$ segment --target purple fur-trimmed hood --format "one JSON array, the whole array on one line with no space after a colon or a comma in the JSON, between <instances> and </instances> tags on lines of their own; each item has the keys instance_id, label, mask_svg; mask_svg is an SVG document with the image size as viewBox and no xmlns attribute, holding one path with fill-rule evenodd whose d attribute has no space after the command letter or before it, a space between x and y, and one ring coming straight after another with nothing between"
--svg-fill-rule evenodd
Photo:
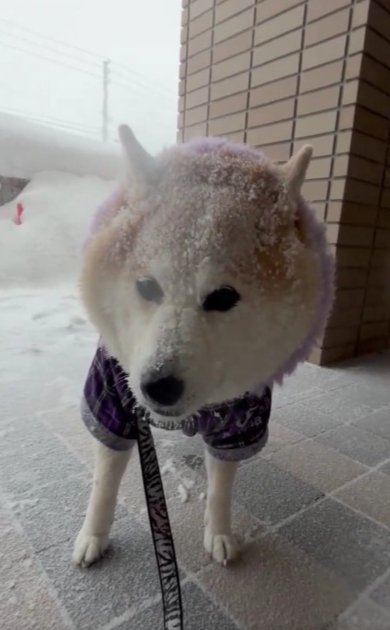
<instances>
[{"instance_id":1,"label":"purple fur-trimmed hood","mask_svg":"<svg viewBox=\"0 0 390 630\"><path fill-rule=\"evenodd\" d=\"M298 208L298 213L304 227L305 235L312 249L316 251L319 258L321 279L320 296L311 328L305 339L301 343L267 380L262 386L277 383L282 383L284 376L291 374L300 362L305 360L323 334L334 299L334 260L328 249L324 225L316 218L315 213L307 201L301 197ZM208 138L195 139L166 149L155 159L162 164L172 156L196 154L208 154L231 155L262 164L272 164L271 160L260 151L242 144L237 144L223 138ZM111 213L119 210L123 204L125 199L123 190L119 186L97 211L93 219L86 244L104 222L106 217Z\"/></svg>"}]
</instances>

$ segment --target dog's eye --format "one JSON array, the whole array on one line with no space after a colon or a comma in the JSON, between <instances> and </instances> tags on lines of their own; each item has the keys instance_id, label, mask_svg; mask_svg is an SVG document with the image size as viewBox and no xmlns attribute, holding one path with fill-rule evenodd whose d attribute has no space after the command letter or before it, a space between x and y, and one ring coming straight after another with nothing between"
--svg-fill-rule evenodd
<instances>
[{"instance_id":1,"label":"dog's eye","mask_svg":"<svg viewBox=\"0 0 390 630\"><path fill-rule=\"evenodd\" d=\"M136 280L136 286L138 291L142 298L149 302L153 302L159 304L163 301L164 294L162 289L156 280L152 277L146 277Z\"/></svg>"},{"instance_id":2,"label":"dog's eye","mask_svg":"<svg viewBox=\"0 0 390 630\"><path fill-rule=\"evenodd\" d=\"M207 296L203 304L203 309L206 311L213 311L226 312L232 309L240 300L240 296L237 291L233 288L229 286L226 286L214 291Z\"/></svg>"}]
</instances>

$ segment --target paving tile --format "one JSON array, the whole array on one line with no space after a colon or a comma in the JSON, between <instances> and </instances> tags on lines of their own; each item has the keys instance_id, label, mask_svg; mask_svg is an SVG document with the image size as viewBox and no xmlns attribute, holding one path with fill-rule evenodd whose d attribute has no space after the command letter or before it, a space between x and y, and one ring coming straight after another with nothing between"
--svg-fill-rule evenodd
<instances>
[{"instance_id":1,"label":"paving tile","mask_svg":"<svg viewBox=\"0 0 390 630\"><path fill-rule=\"evenodd\" d=\"M121 484L119 494L119 501L127 510L131 515L140 520L144 524L148 522L147 511L141 469L137 448L135 448L132 454ZM179 496L179 487L180 485L187 489L188 496L192 498L194 494L192 487L194 475L194 471L183 465L183 463L170 456L170 452L164 452L159 447L159 440L156 440L156 445L166 500Z\"/></svg>"},{"instance_id":2,"label":"paving tile","mask_svg":"<svg viewBox=\"0 0 390 630\"><path fill-rule=\"evenodd\" d=\"M202 439L199 435L191 437L185 437L175 441L172 451L172 456L177 462L181 461L186 466L198 471L204 475L206 474L204 463L204 443Z\"/></svg>"},{"instance_id":3,"label":"paving tile","mask_svg":"<svg viewBox=\"0 0 390 630\"><path fill-rule=\"evenodd\" d=\"M353 379L356 380L356 375L361 374L366 380L376 380L378 375L388 374L390 363L390 358L388 350L383 352L378 352L363 356L358 356L345 361L338 367L353 373Z\"/></svg>"},{"instance_id":4,"label":"paving tile","mask_svg":"<svg viewBox=\"0 0 390 630\"><path fill-rule=\"evenodd\" d=\"M5 394L1 396L0 407L0 411L1 423L8 420L29 415L52 408L60 408L61 404L61 400L65 400L67 389L70 383L68 379L58 377L50 379L48 384L43 383L41 377L39 377L28 374L26 380L16 380L4 386ZM28 386L25 385L27 380Z\"/></svg>"},{"instance_id":5,"label":"paving tile","mask_svg":"<svg viewBox=\"0 0 390 630\"><path fill-rule=\"evenodd\" d=\"M277 536L267 535L249 547L241 562L233 565L226 571L215 565L206 568L196 577L209 595L218 601L223 601L228 613L246 630L258 630L263 627L269 630L295 630L323 628L325 624L345 609L352 600L353 594L342 579L318 564L304 553Z\"/></svg>"},{"instance_id":6,"label":"paving tile","mask_svg":"<svg viewBox=\"0 0 390 630\"><path fill-rule=\"evenodd\" d=\"M388 476L379 472L373 472L356 480L351 484L335 493L335 496L351 507L363 512L386 526L390 527L390 480Z\"/></svg>"},{"instance_id":7,"label":"paving tile","mask_svg":"<svg viewBox=\"0 0 390 630\"><path fill-rule=\"evenodd\" d=\"M10 427L9 432L2 439L0 454L0 466L8 473L0 476L0 486L12 497L17 497L48 483L48 482L61 484L67 477L80 475L85 472L85 468L82 464L66 447L62 441L46 429L38 419L34 418L18 419L16 425Z\"/></svg>"},{"instance_id":8,"label":"paving tile","mask_svg":"<svg viewBox=\"0 0 390 630\"><path fill-rule=\"evenodd\" d=\"M60 482L52 483L24 494L10 503L14 513L27 535L34 549L38 552L47 547L68 540L73 541L81 526L86 512L91 483L84 475L82 476L65 478ZM116 510L116 520L125 517L130 518L123 506L119 505Z\"/></svg>"},{"instance_id":9,"label":"paving tile","mask_svg":"<svg viewBox=\"0 0 390 630\"><path fill-rule=\"evenodd\" d=\"M186 438L179 433L153 430L160 463L174 466L163 478L182 578L187 570L195 577L183 586L187 630L206 628L236 630L236 622L244 630L389 630L389 530L362 515L388 524L388 480L390 476L390 452L384 457L384 445L390 445L388 429L390 353L358 359L329 370L305 363L275 392L269 442L260 455L242 464L236 485L233 512L235 529L247 542L242 558L226 571L209 560L203 549L203 501L199 497L206 487L202 438ZM79 345L75 341L71 357L59 353L54 339L52 348L34 356L22 341L19 348L23 359L17 380L0 374L7 391L0 399L0 488L6 496L5 508L0 506L0 625L7 630L64 630L74 624L73 630L107 628L162 629L160 588L147 515L137 452L133 455L122 484L111 548L103 562L87 571L74 568L71 562L73 542L86 510L94 442L82 424L79 413L80 392L95 343L88 333ZM371 465L383 462L379 469L354 480L338 492L335 498L315 503L323 493L358 476L365 467L352 459ZM380 578L370 597L353 604L356 593ZM190 484L188 502L181 503L177 486L185 480ZM266 522L273 524L292 516L274 535L267 534ZM325 445L323 432L338 444ZM312 506L294 517L295 512L306 506ZM354 426L340 426L352 420Z\"/></svg>"},{"instance_id":10,"label":"paving tile","mask_svg":"<svg viewBox=\"0 0 390 630\"><path fill-rule=\"evenodd\" d=\"M342 418L336 414L322 414L313 406L304 405L300 403L295 403L275 410L272 419L276 422L308 437L314 437L323 432L343 424Z\"/></svg>"},{"instance_id":11,"label":"paving tile","mask_svg":"<svg viewBox=\"0 0 390 630\"><path fill-rule=\"evenodd\" d=\"M360 428L373 433L386 439L390 440L390 406L389 408L374 413L355 421L354 424Z\"/></svg>"},{"instance_id":12,"label":"paving tile","mask_svg":"<svg viewBox=\"0 0 390 630\"><path fill-rule=\"evenodd\" d=\"M77 477L64 478L60 483L52 483L29 491L19 496L14 500L9 502L10 507L23 528L34 550L38 552L50 545L57 544L75 537L81 525L86 510L89 493L89 485L87 479L81 476Z\"/></svg>"},{"instance_id":13,"label":"paving tile","mask_svg":"<svg viewBox=\"0 0 390 630\"><path fill-rule=\"evenodd\" d=\"M183 504L177 496L168 501L168 507L178 560L181 566L188 572L195 573L213 562L205 551L203 545L204 521L205 500L200 498L200 494L205 491L205 484L197 483L191 491L190 500ZM265 531L265 527L241 505L234 502L232 512L233 531L238 537L244 548L248 542Z\"/></svg>"},{"instance_id":14,"label":"paving tile","mask_svg":"<svg viewBox=\"0 0 390 630\"><path fill-rule=\"evenodd\" d=\"M69 450L88 470L91 474L93 472L95 461L95 452L96 440L84 426L81 431L62 437L63 441Z\"/></svg>"},{"instance_id":15,"label":"paving tile","mask_svg":"<svg viewBox=\"0 0 390 630\"><path fill-rule=\"evenodd\" d=\"M342 387L346 383L350 384L350 379L348 375L340 370L319 367L309 363L302 363L295 371L292 375L285 378L281 387L276 386L274 390L273 403L273 408L276 409L297 402L321 395L324 391L328 391Z\"/></svg>"},{"instance_id":16,"label":"paving tile","mask_svg":"<svg viewBox=\"0 0 390 630\"><path fill-rule=\"evenodd\" d=\"M50 409L36 414L40 421L50 430L54 433L60 435L65 438L71 436L84 435L85 433L89 434L84 424L81 419L80 403L78 400L77 402L64 405L60 413L54 409Z\"/></svg>"},{"instance_id":17,"label":"paving tile","mask_svg":"<svg viewBox=\"0 0 390 630\"><path fill-rule=\"evenodd\" d=\"M284 525L279 530L280 534L338 575L342 577L354 588L361 590L370 584L388 568L390 560L390 532L332 499L328 499L311 508Z\"/></svg>"},{"instance_id":18,"label":"paving tile","mask_svg":"<svg viewBox=\"0 0 390 630\"><path fill-rule=\"evenodd\" d=\"M302 404L309 407L309 409L316 409L322 414L330 416L337 416L343 424L344 423L358 419L367 415L376 410L369 398L362 401L354 401L352 396L357 395L357 385L348 385L335 391L331 391L302 400Z\"/></svg>"},{"instance_id":19,"label":"paving tile","mask_svg":"<svg viewBox=\"0 0 390 630\"><path fill-rule=\"evenodd\" d=\"M328 492L353 479L366 471L366 467L335 451L311 440L309 440L284 449L272 455L271 461L284 470L288 471L300 479L309 483L324 492Z\"/></svg>"},{"instance_id":20,"label":"paving tile","mask_svg":"<svg viewBox=\"0 0 390 630\"><path fill-rule=\"evenodd\" d=\"M166 473L162 475L171 525L174 535L176 551L179 563L184 569L194 573L211 562L203 547L204 517L207 483L205 475L184 465L173 458L169 458L169 466ZM137 453L131 461L129 468L134 466L133 471L125 480L122 490L122 503L145 527L149 527L146 507ZM264 531L264 526L239 503L234 502L232 514L234 531L244 543ZM183 486L186 490L187 500L183 501L178 489L179 485ZM160 457L160 464L164 465Z\"/></svg>"},{"instance_id":21,"label":"paving tile","mask_svg":"<svg viewBox=\"0 0 390 630\"><path fill-rule=\"evenodd\" d=\"M321 443L331 447L357 461L370 466L374 466L390 457L390 441L376 435L369 433L354 426L344 426L320 435L315 439Z\"/></svg>"},{"instance_id":22,"label":"paving tile","mask_svg":"<svg viewBox=\"0 0 390 630\"><path fill-rule=\"evenodd\" d=\"M284 380L283 387L293 392L294 389L302 392L307 391L315 387L327 391L338 389L343 387L347 384L353 382L350 372L341 366L331 367L322 367L306 362L299 366L293 374Z\"/></svg>"},{"instance_id":23,"label":"paving tile","mask_svg":"<svg viewBox=\"0 0 390 630\"><path fill-rule=\"evenodd\" d=\"M290 392L284 384L282 387L275 387L273 392L272 409L274 410L285 407L295 402L298 402L318 396L322 394L321 388L315 386L301 390L301 387L291 387Z\"/></svg>"},{"instance_id":24,"label":"paving tile","mask_svg":"<svg viewBox=\"0 0 390 630\"><path fill-rule=\"evenodd\" d=\"M0 401L0 416L2 420L11 419L42 412L56 408L59 413L64 405L71 404L78 404L80 400L84 381L88 366L88 362L93 357L92 352L86 362L85 350L83 347L77 348L76 343L72 349L72 358L71 362L67 353L63 354L63 349L57 353L53 351L36 354L27 353L25 360L25 371L20 374L19 378L7 383ZM27 363L33 356L33 363ZM22 347L19 353L23 353Z\"/></svg>"},{"instance_id":25,"label":"paving tile","mask_svg":"<svg viewBox=\"0 0 390 630\"><path fill-rule=\"evenodd\" d=\"M181 503L180 499L175 497L168 501L168 507L170 520L175 543L175 547L178 561L181 567L192 573L196 573L202 568L212 562L203 546L204 518L205 501L199 498L199 487L193 494L193 499L185 503Z\"/></svg>"},{"instance_id":26,"label":"paving tile","mask_svg":"<svg viewBox=\"0 0 390 630\"><path fill-rule=\"evenodd\" d=\"M390 573L388 572L387 576L370 594L370 598L383 607L389 610L390 614Z\"/></svg>"},{"instance_id":27,"label":"paving tile","mask_svg":"<svg viewBox=\"0 0 390 630\"><path fill-rule=\"evenodd\" d=\"M386 408L388 409L390 405L390 395L388 390L382 382L377 382L377 379L373 377L372 373L368 378L366 374L366 383L354 383L349 386L346 395L351 405L367 405L374 411L378 411ZM387 370L387 377L389 373L389 367Z\"/></svg>"},{"instance_id":28,"label":"paving tile","mask_svg":"<svg viewBox=\"0 0 390 630\"><path fill-rule=\"evenodd\" d=\"M389 405L389 401L385 394L388 390L389 364L375 363L367 363L365 358L360 357L353 368L348 368L353 378L353 384L357 387L361 387L364 396L374 400L373 406L376 410Z\"/></svg>"},{"instance_id":29,"label":"paving tile","mask_svg":"<svg viewBox=\"0 0 390 630\"><path fill-rule=\"evenodd\" d=\"M353 606L333 624L329 626L329 630L389 630L390 626L390 616L387 612L366 599L362 599L358 604Z\"/></svg>"},{"instance_id":30,"label":"paving tile","mask_svg":"<svg viewBox=\"0 0 390 630\"><path fill-rule=\"evenodd\" d=\"M184 620L186 630L200 630L200 628L213 628L213 630L238 630L237 626L228 618L226 614L215 605L194 583L191 582L184 585L182 589L182 593ZM118 626L116 626L116 630L128 630L132 628L139 630L163 630L163 624L161 602L132 617L129 620ZM207 619L207 627L205 625Z\"/></svg>"},{"instance_id":31,"label":"paving tile","mask_svg":"<svg viewBox=\"0 0 390 630\"><path fill-rule=\"evenodd\" d=\"M263 457L267 457L285 447L303 440L305 436L284 426L273 421L273 415L271 418L271 423L269 427L269 433L268 440L264 448L260 451L259 456ZM249 459L242 463L249 463L253 460ZM279 411L278 409L275 413Z\"/></svg>"},{"instance_id":32,"label":"paving tile","mask_svg":"<svg viewBox=\"0 0 390 630\"><path fill-rule=\"evenodd\" d=\"M123 519L114 525L112 546L106 557L99 563L87 569L76 567L71 563L72 545L70 541L47 549L37 554L43 567L50 578L59 597L77 628L85 630L95 630L106 624L113 618L121 615L135 602L141 604L150 597L159 594L160 589L152 541L149 532Z\"/></svg>"},{"instance_id":33,"label":"paving tile","mask_svg":"<svg viewBox=\"0 0 390 630\"><path fill-rule=\"evenodd\" d=\"M31 549L25 537L19 531L12 516L0 507L0 617L2 630L50 630L54 629L63 630L69 627L66 616L56 600L49 583L38 562L34 557Z\"/></svg>"},{"instance_id":34,"label":"paving tile","mask_svg":"<svg viewBox=\"0 0 390 630\"><path fill-rule=\"evenodd\" d=\"M379 468L379 471L388 475L390 475L390 461L386 463Z\"/></svg>"},{"instance_id":35,"label":"paving tile","mask_svg":"<svg viewBox=\"0 0 390 630\"><path fill-rule=\"evenodd\" d=\"M14 457L18 455L22 458L27 451L32 451L40 454L53 447L58 445L61 441L53 435L53 433L47 429L38 416L34 415L26 415L10 419L3 421L0 427L1 433L1 441L0 460L10 455Z\"/></svg>"},{"instance_id":36,"label":"paving tile","mask_svg":"<svg viewBox=\"0 0 390 630\"><path fill-rule=\"evenodd\" d=\"M251 464L239 469L235 486L235 496L237 501L245 506L256 518L265 523L277 523L306 506L310 505L320 498L323 494L320 490L284 471L268 460L258 458Z\"/></svg>"}]
</instances>

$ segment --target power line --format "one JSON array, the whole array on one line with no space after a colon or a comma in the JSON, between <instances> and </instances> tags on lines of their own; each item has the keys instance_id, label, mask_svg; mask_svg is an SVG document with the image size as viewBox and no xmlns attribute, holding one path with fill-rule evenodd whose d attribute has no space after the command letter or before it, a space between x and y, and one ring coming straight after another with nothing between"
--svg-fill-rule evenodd
<instances>
[{"instance_id":1,"label":"power line","mask_svg":"<svg viewBox=\"0 0 390 630\"><path fill-rule=\"evenodd\" d=\"M136 83L141 86L146 88L150 91L151 87L154 91L158 90L160 94L163 94L167 96L172 96L174 91L166 88L163 83L155 81L145 82L145 80L139 79L140 75L137 73L130 70L126 73L120 70L117 70L116 67L119 63L113 63L113 73L121 79L125 81L129 81L131 76L132 82Z\"/></svg>"},{"instance_id":2,"label":"power line","mask_svg":"<svg viewBox=\"0 0 390 630\"><path fill-rule=\"evenodd\" d=\"M89 51L80 47L65 42L52 37L46 36L26 27L20 26L11 21L4 18L0 18L0 22L10 25L15 30L21 30L41 39L44 39L66 48L76 50L95 59L95 62L88 62L79 57L74 58L85 63L94 63L100 67L106 57ZM144 75L134 70L127 65L121 62L115 60L111 60L111 65L112 71L120 75L126 80L127 78L124 72L129 75L150 90L151 85L155 91L158 84L160 93L164 92L168 95L172 95L173 92L166 88L159 78L155 77L152 81L147 84L144 80ZM33 42L29 42L30 44L35 45L49 49L59 54L70 55L70 53L62 52L41 44ZM115 70L117 65L120 70Z\"/></svg>"},{"instance_id":3,"label":"power line","mask_svg":"<svg viewBox=\"0 0 390 630\"><path fill-rule=\"evenodd\" d=\"M47 57L37 52L29 50L16 46L12 44L5 43L0 40L0 44L6 48L10 48L19 52L23 52L23 53L35 56L49 62L67 67L77 71L95 78L99 78L102 76L99 74L90 72L90 71L72 65L66 62Z\"/></svg>"},{"instance_id":4,"label":"power line","mask_svg":"<svg viewBox=\"0 0 390 630\"><path fill-rule=\"evenodd\" d=\"M143 102L142 112L144 123L146 117L155 116L156 112L151 106L154 102L158 102L160 110L167 110L171 99L176 98L176 92L170 90L158 79L147 81L144 76L120 62L114 62L80 47L69 44L57 39L40 34L28 28L19 26L7 19L0 18L0 34L6 41L0 39L0 45L28 56L36 57L52 64L73 70L94 79L103 79L103 84L106 94L103 100L103 108L102 127L81 124L60 118L42 115L15 108L6 110L10 114L15 113L40 123L53 127L68 129L90 135L108 137L114 122L109 120L108 99L111 95L113 88L118 87L125 91L124 95L120 97L120 101ZM25 36L24 33L66 49L61 50L42 41L34 41L30 38ZM165 123L159 123L160 128L171 131ZM109 77L106 71L106 81L104 77L105 64L109 70ZM6 28L12 28L15 33L4 31L4 24ZM84 59L80 54L89 56L91 60ZM118 97L113 104L117 111ZM14 38L15 42L7 43L10 38ZM109 84L112 90L107 90ZM23 31L21 36L18 31Z\"/></svg>"},{"instance_id":5,"label":"power line","mask_svg":"<svg viewBox=\"0 0 390 630\"><path fill-rule=\"evenodd\" d=\"M161 98L167 101L169 100L166 96L159 93L154 92L149 88L139 85L135 83L126 83L112 78L111 84L115 86L121 87L126 90L134 90L134 94L138 93L138 94L142 93L144 99L146 95L149 100L151 97L160 99Z\"/></svg>"},{"instance_id":6,"label":"power line","mask_svg":"<svg viewBox=\"0 0 390 630\"><path fill-rule=\"evenodd\" d=\"M147 98L143 95L138 93L132 94L125 94L118 99L114 99L113 105L116 112L120 105L124 105L128 103L132 106L138 108L142 103L142 111L145 115L147 114L156 117L156 113L157 107L159 112L163 111L168 113L172 109L166 104L162 104L158 99L154 100ZM174 112L177 110L173 110Z\"/></svg>"},{"instance_id":7,"label":"power line","mask_svg":"<svg viewBox=\"0 0 390 630\"><path fill-rule=\"evenodd\" d=\"M12 28L22 30L36 36L66 47L71 48L78 51L100 60L101 61L105 58L102 56L77 46L52 37L49 37L38 32L23 26L21 26L10 20L4 18L0 18L0 22L1 21L8 24L12 26Z\"/></svg>"},{"instance_id":8,"label":"power line","mask_svg":"<svg viewBox=\"0 0 390 630\"><path fill-rule=\"evenodd\" d=\"M123 81L118 81L115 77L111 82L126 89L132 89L134 86L148 93L149 99L151 92L157 93L159 97L167 100L176 96L174 92L170 92L166 90L157 89L155 85L140 82L137 80L130 81L127 76L117 71L114 67L112 71L114 78L117 74ZM69 63L67 61L56 59L43 55L39 52L20 47L0 40L0 46L28 54L35 56L46 61L66 67L77 71L95 78L100 78L102 75ZM22 39L22 42L25 41L29 44L35 44Z\"/></svg>"},{"instance_id":9,"label":"power line","mask_svg":"<svg viewBox=\"0 0 390 630\"><path fill-rule=\"evenodd\" d=\"M144 79L144 75L131 68L127 65L121 62L117 61L115 61L115 65L138 78L142 80ZM161 79L155 75L153 78L153 84L158 83L161 87L163 89L168 91Z\"/></svg>"},{"instance_id":10,"label":"power line","mask_svg":"<svg viewBox=\"0 0 390 630\"><path fill-rule=\"evenodd\" d=\"M56 54L56 55L69 57L72 60L85 64L89 64L95 66L101 67L101 62L91 61L84 59L80 56L76 56L70 53L55 48L33 40L22 37L18 35L16 41L21 42L47 50ZM14 34L0 29L0 36L11 38L15 38ZM1 29L1 23L0 28Z\"/></svg>"},{"instance_id":11,"label":"power line","mask_svg":"<svg viewBox=\"0 0 390 630\"><path fill-rule=\"evenodd\" d=\"M54 124L62 124L68 126L77 128L88 129L94 132L101 131L99 126L86 125L82 123L78 123L74 121L64 119L40 114L34 112L30 112L23 109L17 108L2 108L1 111L8 114L19 114L30 117L31 119L38 120L45 122L50 122Z\"/></svg>"}]
</instances>

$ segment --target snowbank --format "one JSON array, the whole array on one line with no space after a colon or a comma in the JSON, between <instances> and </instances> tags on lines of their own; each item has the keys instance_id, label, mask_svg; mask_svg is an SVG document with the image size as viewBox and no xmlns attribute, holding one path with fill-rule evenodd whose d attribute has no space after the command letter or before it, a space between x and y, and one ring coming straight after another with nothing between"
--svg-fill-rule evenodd
<instances>
[{"instance_id":1,"label":"snowbank","mask_svg":"<svg viewBox=\"0 0 390 630\"><path fill-rule=\"evenodd\" d=\"M24 190L11 202L0 207L0 288L11 288L51 286L66 282L75 283L79 270L82 246L92 214L101 202L108 196L115 186L115 180L107 181L95 176L79 176L61 172L43 172L34 176ZM12 221L18 201L23 204L22 225L15 225Z\"/></svg>"},{"instance_id":2,"label":"snowbank","mask_svg":"<svg viewBox=\"0 0 390 630\"><path fill-rule=\"evenodd\" d=\"M17 116L0 113L0 174L4 176L30 179L34 174L44 171L53 170L73 173L79 175L94 175L107 179L113 179L117 178L121 168L121 159L119 145L97 141L91 139L57 130L38 124Z\"/></svg>"}]
</instances>

